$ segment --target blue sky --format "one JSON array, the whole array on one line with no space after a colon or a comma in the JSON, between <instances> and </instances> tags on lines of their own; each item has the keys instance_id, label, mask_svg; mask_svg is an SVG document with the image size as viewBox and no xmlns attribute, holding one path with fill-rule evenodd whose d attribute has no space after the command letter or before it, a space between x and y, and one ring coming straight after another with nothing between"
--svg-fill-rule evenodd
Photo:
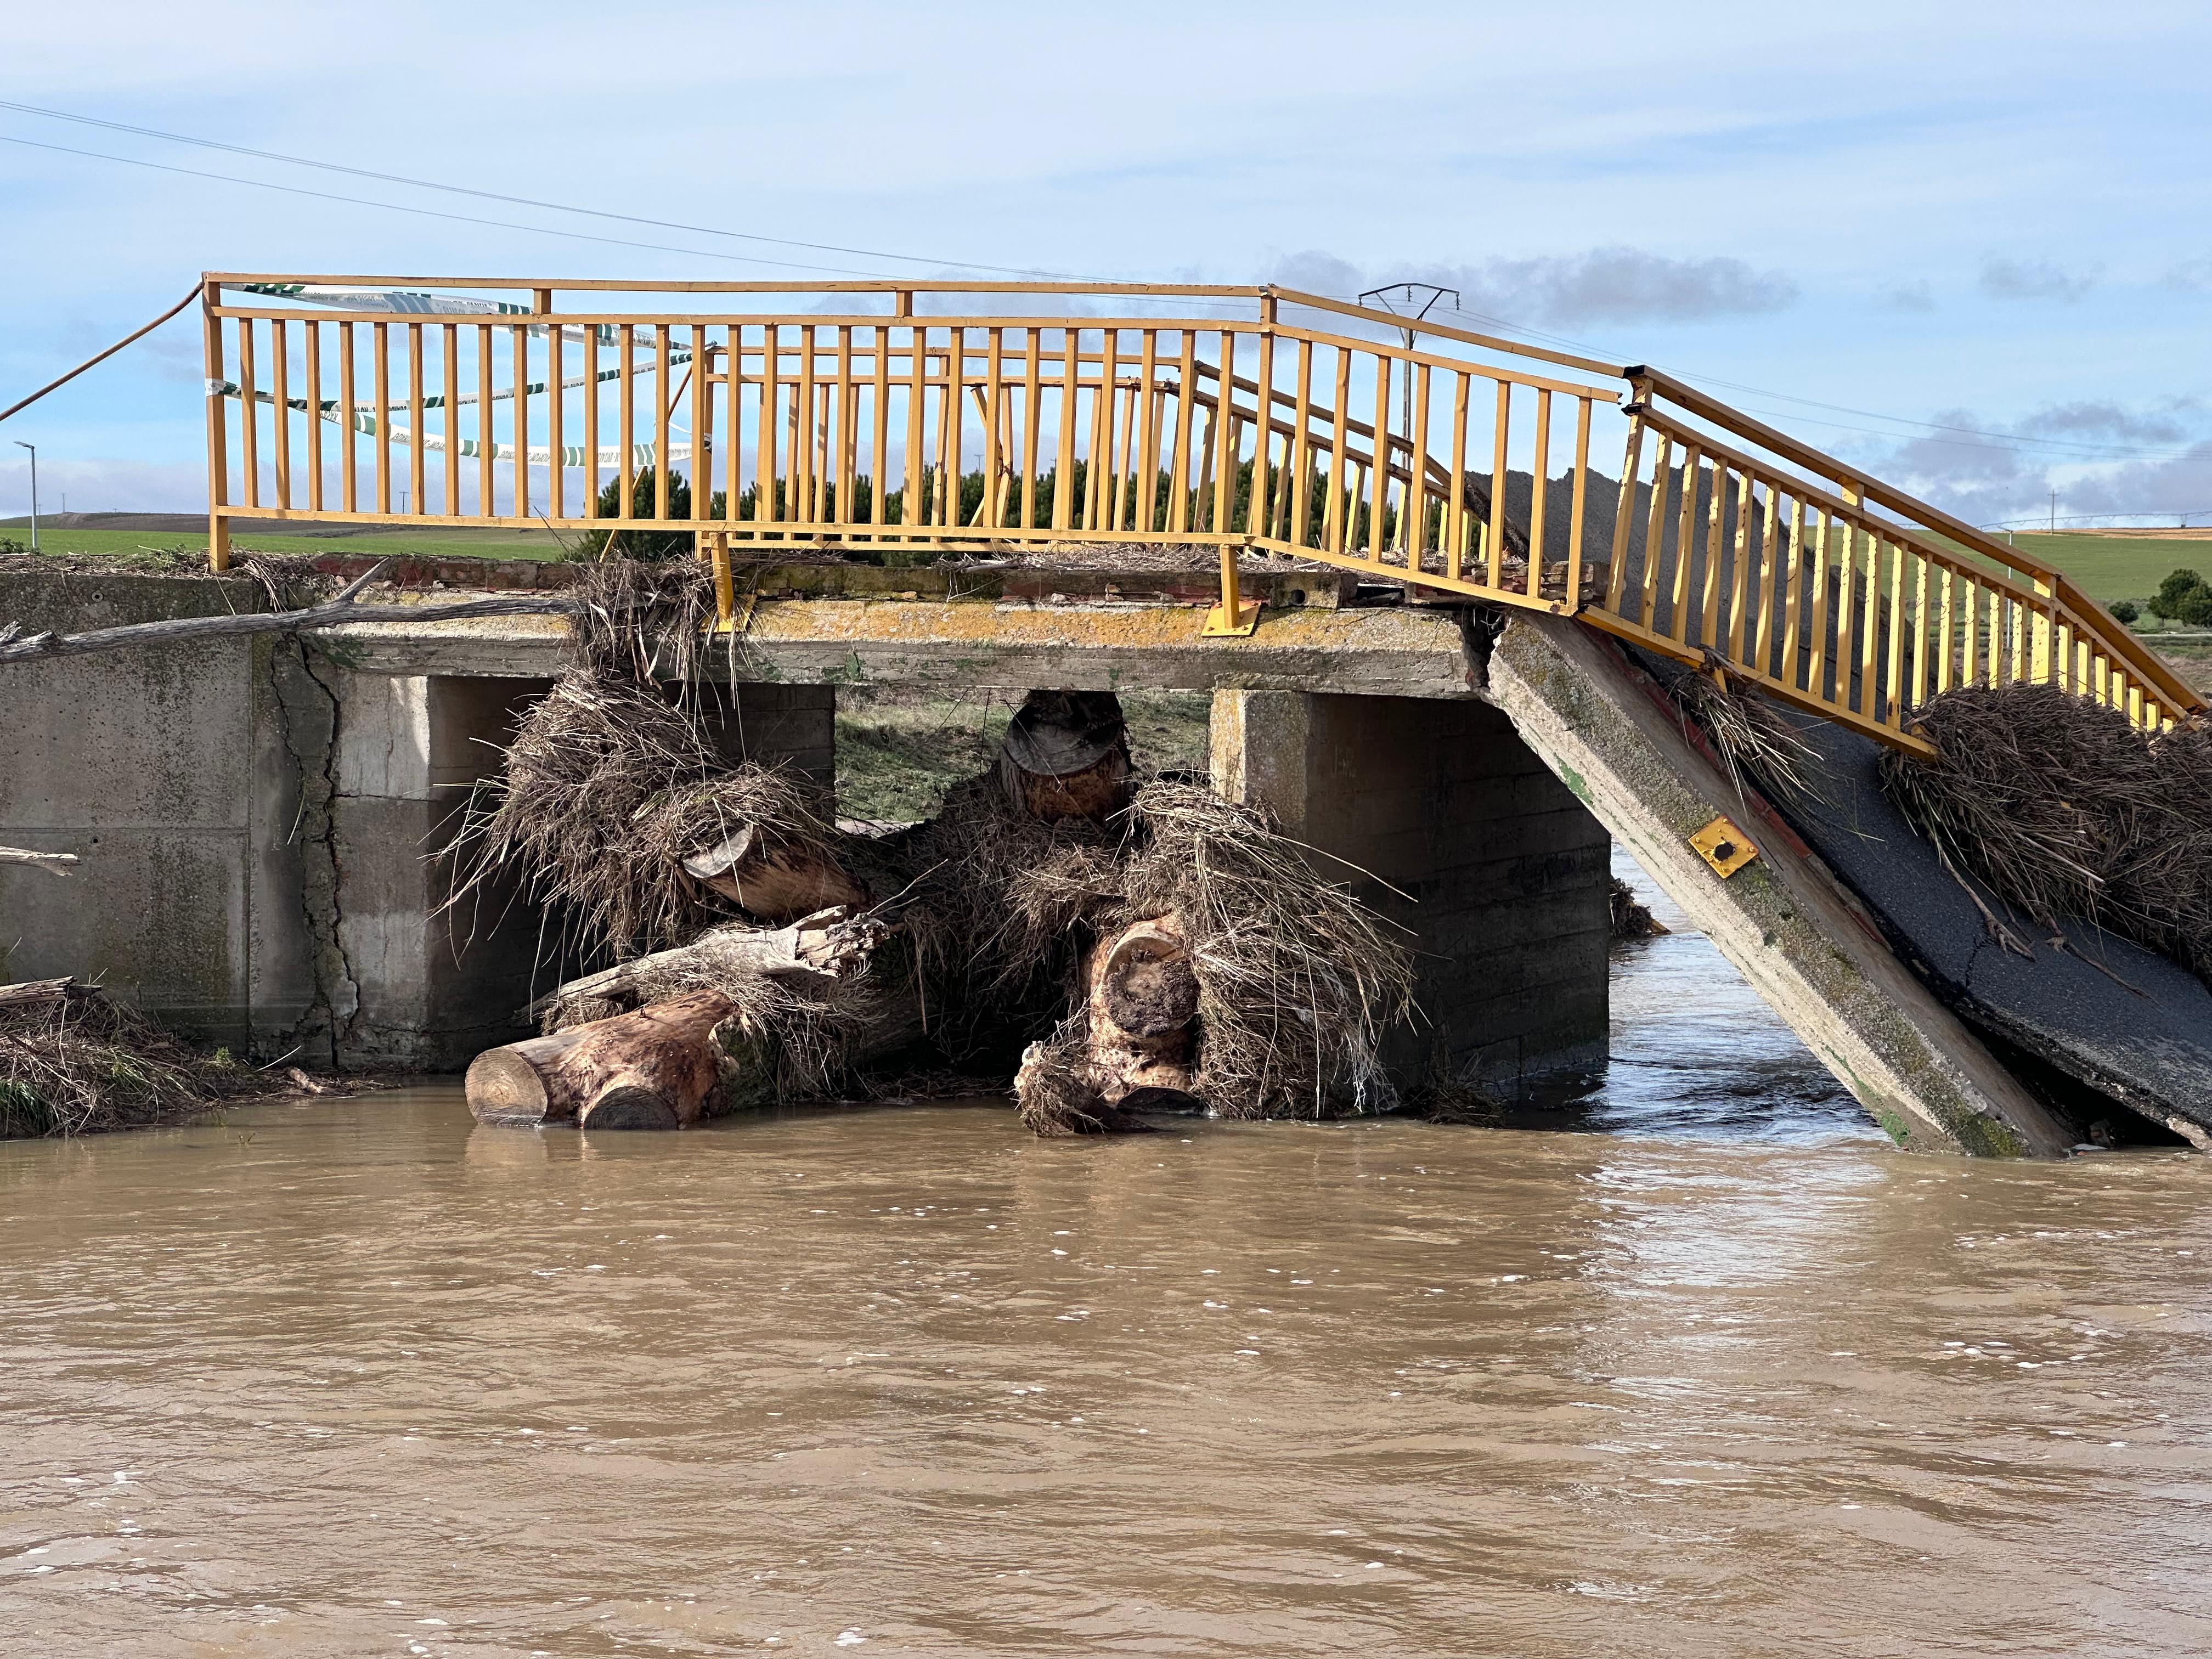
<instances>
[{"instance_id":1,"label":"blue sky","mask_svg":"<svg viewBox=\"0 0 2212 1659\"><path fill-rule=\"evenodd\" d=\"M916 257L922 264L798 251L479 202L0 108L0 406L171 304L204 269L653 277L774 276L744 255L911 275L953 259L1110 278L1291 281L1345 293L1401 275L1452 282L1471 310L1711 382L1728 398L1987 523L2045 510L2212 512L2212 128L2202 82L2212 54L2212 9L2200 4L1513 5L961 7L384 3L374 9L117 2L11 15L0 100L498 192ZM197 331L191 315L0 428L38 445L49 507L190 509L204 500ZM690 252L655 251L328 201L64 152L67 149ZM0 444L0 517L28 506L23 453Z\"/></svg>"}]
</instances>

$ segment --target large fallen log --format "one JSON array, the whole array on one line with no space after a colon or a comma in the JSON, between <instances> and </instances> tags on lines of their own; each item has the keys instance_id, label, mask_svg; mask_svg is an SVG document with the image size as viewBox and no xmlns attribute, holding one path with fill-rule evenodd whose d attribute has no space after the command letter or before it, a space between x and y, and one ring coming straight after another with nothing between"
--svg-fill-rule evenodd
<instances>
[{"instance_id":1,"label":"large fallen log","mask_svg":"<svg viewBox=\"0 0 2212 1659\"><path fill-rule=\"evenodd\" d=\"M721 1054L714 1038L714 1028L737 1011L733 1000L717 991L702 990L625 1013L488 1051L477 1058L465 1074L465 1089L471 1111L481 1123L521 1126L572 1123L586 1129L674 1128L699 1121L721 1080Z\"/></svg>"},{"instance_id":2,"label":"large fallen log","mask_svg":"<svg viewBox=\"0 0 2212 1659\"><path fill-rule=\"evenodd\" d=\"M578 608L577 600L561 595L512 593L451 604L400 606L359 603L350 599L299 610L170 619L63 636L48 632L22 635L20 623L0 624L0 663L76 655L119 648L149 647L215 638L317 629L357 623L404 621L410 624L475 617L532 614L573 614Z\"/></svg>"},{"instance_id":3,"label":"large fallen log","mask_svg":"<svg viewBox=\"0 0 2212 1659\"><path fill-rule=\"evenodd\" d=\"M663 988L755 973L769 977L816 982L856 979L867 974L877 949L896 930L875 916L841 906L818 911L779 929L758 929L733 925L715 929L686 945L649 954L563 983L526 1011L534 1018L559 1005L599 1000L647 1000Z\"/></svg>"}]
</instances>

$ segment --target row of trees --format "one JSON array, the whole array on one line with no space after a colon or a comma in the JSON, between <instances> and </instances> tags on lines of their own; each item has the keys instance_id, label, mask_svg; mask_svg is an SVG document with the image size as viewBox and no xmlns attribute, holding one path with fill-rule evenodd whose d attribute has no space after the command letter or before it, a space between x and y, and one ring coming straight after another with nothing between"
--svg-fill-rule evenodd
<instances>
[{"instance_id":1,"label":"row of trees","mask_svg":"<svg viewBox=\"0 0 2212 1659\"><path fill-rule=\"evenodd\" d=\"M1148 514L1141 510L1141 490L1133 472L1100 481L1104 495L1099 515L1103 528L1167 532L1179 483L1164 469L1157 473ZM1273 474L1261 525L1253 525L1253 462L1241 461L1231 483L1228 529L1238 532L1250 528L1288 540L1292 528L1292 498ZM586 554L659 559L689 555L692 544L690 533L600 529L586 534ZM1049 525L1060 485L1056 465L1028 481L1025 513L1021 480L1001 477L999 522L1008 526ZM611 480L599 491L598 516L659 519L656 471L647 465L628 480L629 511L623 513L623 480ZM839 512L836 481L817 481L811 486L811 520L854 522L874 521L874 480L863 474L852 479L850 512ZM1320 546L1328 520L1329 481L1325 471L1316 466L1307 479L1306 545ZM987 475L980 469L959 476L952 517L957 526L979 523L985 496ZM1183 482L1183 524L1192 530L1212 530L1217 502L1213 486L1195 489ZM924 470L920 509L912 521L925 526L937 523L943 506L944 473L933 467ZM671 471L667 519L690 519L692 513L692 487L684 474ZM1372 509L1364 500L1347 502L1350 544L1366 546L1372 526ZM1068 492L1079 514L1090 494L1089 463L1080 458L1072 464ZM908 489L903 483L884 496L883 519L887 526L906 526ZM791 501L787 479L775 480L769 520L788 521ZM756 482L744 486L738 495L738 519L754 520L761 493ZM1400 508L1394 501L1382 508L1385 544L1397 545ZM727 517L727 491L716 490L708 504L708 520ZM1439 546L1442 515L1431 512L1424 538L1428 550Z\"/></svg>"}]
</instances>

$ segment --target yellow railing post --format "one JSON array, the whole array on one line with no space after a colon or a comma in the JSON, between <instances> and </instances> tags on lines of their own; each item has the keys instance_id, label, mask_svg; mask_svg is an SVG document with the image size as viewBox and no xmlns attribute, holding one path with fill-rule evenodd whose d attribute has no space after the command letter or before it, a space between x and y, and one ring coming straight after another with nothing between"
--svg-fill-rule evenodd
<instances>
[{"instance_id":1,"label":"yellow railing post","mask_svg":"<svg viewBox=\"0 0 2212 1659\"><path fill-rule=\"evenodd\" d=\"M222 509L228 502L228 442L224 365L221 319L215 313L220 300L220 284L210 280L203 283L202 298L209 480L210 562L212 572L225 572L230 566L229 526Z\"/></svg>"},{"instance_id":2,"label":"yellow railing post","mask_svg":"<svg viewBox=\"0 0 2212 1659\"><path fill-rule=\"evenodd\" d=\"M2035 684L2047 684L2054 678L2052 615L2046 604L2055 597L2055 586L2047 579L2039 576L2033 579L2034 592L2046 605L2035 608L2029 619L2030 647L2030 677Z\"/></svg>"},{"instance_id":3,"label":"yellow railing post","mask_svg":"<svg viewBox=\"0 0 2212 1659\"><path fill-rule=\"evenodd\" d=\"M700 532L698 538L711 564L716 611L716 629L725 631L732 628L737 611L730 552L730 538L726 532Z\"/></svg>"},{"instance_id":4,"label":"yellow railing post","mask_svg":"<svg viewBox=\"0 0 2212 1659\"><path fill-rule=\"evenodd\" d=\"M1261 606L1258 601L1247 609L1241 603L1237 548L1234 544L1224 542L1219 547L1220 601L1210 610L1201 632L1206 637L1249 636L1256 630Z\"/></svg>"}]
</instances>

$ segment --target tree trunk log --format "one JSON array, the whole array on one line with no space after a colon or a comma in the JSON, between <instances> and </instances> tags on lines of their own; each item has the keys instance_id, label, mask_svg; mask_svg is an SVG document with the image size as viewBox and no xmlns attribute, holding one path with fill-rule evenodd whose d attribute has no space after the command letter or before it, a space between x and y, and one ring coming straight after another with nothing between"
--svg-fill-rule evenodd
<instances>
[{"instance_id":1,"label":"tree trunk log","mask_svg":"<svg viewBox=\"0 0 2212 1659\"><path fill-rule=\"evenodd\" d=\"M470 1066L465 1085L471 1109L481 1122L513 1125L573 1122L584 1128L674 1128L698 1121L721 1079L721 1055L713 1033L736 1006L719 991L698 991L625 1014L488 1051Z\"/></svg>"},{"instance_id":2,"label":"tree trunk log","mask_svg":"<svg viewBox=\"0 0 2212 1659\"><path fill-rule=\"evenodd\" d=\"M781 926L833 907L864 908L867 902L866 890L827 854L810 847L783 842L748 823L714 848L683 860L686 872L770 926Z\"/></svg>"},{"instance_id":3,"label":"tree trunk log","mask_svg":"<svg viewBox=\"0 0 2212 1659\"><path fill-rule=\"evenodd\" d=\"M1127 805L1132 792L1132 773L1124 720L1117 698L1110 692L1031 691L1009 726L999 760L999 778L1012 803L1026 815L1048 823L1078 817L1101 822Z\"/></svg>"},{"instance_id":4,"label":"tree trunk log","mask_svg":"<svg viewBox=\"0 0 2212 1659\"><path fill-rule=\"evenodd\" d=\"M1133 924L1095 945L1085 963L1088 1071L1104 1099L1111 1104L1194 1104L1195 1048L1199 993L1186 939L1176 917L1167 916Z\"/></svg>"},{"instance_id":5,"label":"tree trunk log","mask_svg":"<svg viewBox=\"0 0 2212 1659\"><path fill-rule=\"evenodd\" d=\"M889 924L841 907L817 912L781 928L765 930L732 926L715 929L688 945L649 954L563 984L526 1011L534 1018L557 1006L594 999L624 999L654 983L682 982L687 976L754 971L770 977L818 981L860 978L867 973L875 951L894 930Z\"/></svg>"}]
</instances>

